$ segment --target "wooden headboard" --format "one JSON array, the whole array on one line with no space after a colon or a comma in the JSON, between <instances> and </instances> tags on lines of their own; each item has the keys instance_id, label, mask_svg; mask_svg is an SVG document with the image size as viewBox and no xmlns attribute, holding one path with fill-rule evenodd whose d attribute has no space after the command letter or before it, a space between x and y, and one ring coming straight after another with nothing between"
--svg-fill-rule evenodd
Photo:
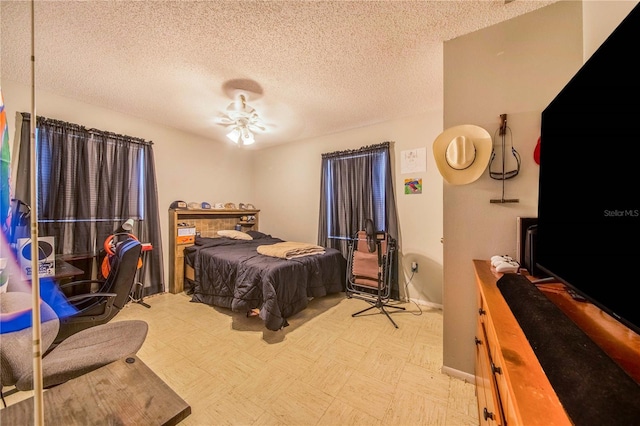
<instances>
[{"instance_id":1,"label":"wooden headboard","mask_svg":"<svg viewBox=\"0 0 640 426\"><path fill-rule=\"evenodd\" d=\"M177 224L185 224L189 227L195 227L196 234L205 237L218 237L217 231L235 229L236 225L240 225L242 231L258 230L259 210L221 209L169 209L169 253L170 257L169 270L169 292L174 293L184 292L184 249L194 243L190 242L180 242L177 238L179 228L185 228ZM256 220L250 221L241 219L246 216L254 216Z\"/></svg>"}]
</instances>

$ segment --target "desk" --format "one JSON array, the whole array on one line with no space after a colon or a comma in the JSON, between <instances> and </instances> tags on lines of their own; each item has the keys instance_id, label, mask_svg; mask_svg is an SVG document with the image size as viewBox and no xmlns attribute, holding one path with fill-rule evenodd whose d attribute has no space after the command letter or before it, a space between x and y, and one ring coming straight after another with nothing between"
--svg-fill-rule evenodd
<instances>
[{"instance_id":1,"label":"desk","mask_svg":"<svg viewBox=\"0 0 640 426\"><path fill-rule=\"evenodd\" d=\"M58 257L56 257L55 264L55 272L54 279L58 286L71 282L75 279L84 279L83 275L84 271L70 263L65 261ZM91 289L91 283L85 285L81 285L70 289L62 290L67 297L79 294L89 293Z\"/></svg>"},{"instance_id":2,"label":"desk","mask_svg":"<svg viewBox=\"0 0 640 426\"><path fill-rule=\"evenodd\" d=\"M57 281L65 280L76 276L84 274L83 270L61 259L56 259L55 264L55 272L54 279Z\"/></svg>"},{"instance_id":3,"label":"desk","mask_svg":"<svg viewBox=\"0 0 640 426\"><path fill-rule=\"evenodd\" d=\"M101 260L97 254L91 253L68 253L64 254L60 254L56 255L56 263L61 261L70 264L74 267L78 268L84 272L74 276L74 280L87 280L95 278L96 272L94 267L97 263L99 267L99 261ZM97 277L100 278L99 271L100 268L98 267Z\"/></svg>"},{"instance_id":4,"label":"desk","mask_svg":"<svg viewBox=\"0 0 640 426\"><path fill-rule=\"evenodd\" d=\"M175 425L191 414L191 407L137 357L130 357L132 364L123 359L108 365L45 391L43 402L45 423L53 425L78 425L99 424L122 425ZM0 410L0 425L27 425L34 424L33 397Z\"/></svg>"}]
</instances>

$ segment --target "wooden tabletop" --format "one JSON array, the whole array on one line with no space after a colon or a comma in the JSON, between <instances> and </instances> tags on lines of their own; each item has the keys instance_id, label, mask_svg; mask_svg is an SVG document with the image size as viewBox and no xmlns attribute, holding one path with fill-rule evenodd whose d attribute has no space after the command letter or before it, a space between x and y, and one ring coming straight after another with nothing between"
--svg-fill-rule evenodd
<instances>
[{"instance_id":1,"label":"wooden tabletop","mask_svg":"<svg viewBox=\"0 0 640 426\"><path fill-rule=\"evenodd\" d=\"M537 286L543 293L570 318L606 353L637 382L640 383L640 336L617 320L593 304L585 301L577 301L569 293L565 285L560 283L551 283Z\"/></svg>"},{"instance_id":2,"label":"wooden tabletop","mask_svg":"<svg viewBox=\"0 0 640 426\"><path fill-rule=\"evenodd\" d=\"M497 273L488 260L473 260L479 287L487 304L491 306L492 321L500 326L496 328L499 345L507 365L505 369L510 376L512 389L515 399L514 403L519 409L522 415L523 424L539 424L532 420L536 415L543 414L544 424L560 424L563 419L559 402L530 346L496 285L497 280L504 274ZM640 336L596 306L586 301L578 301L571 297L564 284L556 282L536 285L544 295L562 311L635 380L640 383ZM550 400L540 404L539 398L543 395ZM551 415L559 415L558 421L551 421Z\"/></svg>"},{"instance_id":3,"label":"wooden tabletop","mask_svg":"<svg viewBox=\"0 0 640 426\"><path fill-rule=\"evenodd\" d=\"M191 407L138 358L134 356L115 362L45 391L43 400L45 424L66 426L96 424L123 425L175 425L191 414ZM0 425L28 425L34 423L34 402L32 397L0 410Z\"/></svg>"},{"instance_id":4,"label":"wooden tabletop","mask_svg":"<svg viewBox=\"0 0 640 426\"><path fill-rule=\"evenodd\" d=\"M55 264L55 273L54 278L58 280L66 278L70 278L76 276L84 274L83 270L65 261L60 259L56 259Z\"/></svg>"}]
</instances>

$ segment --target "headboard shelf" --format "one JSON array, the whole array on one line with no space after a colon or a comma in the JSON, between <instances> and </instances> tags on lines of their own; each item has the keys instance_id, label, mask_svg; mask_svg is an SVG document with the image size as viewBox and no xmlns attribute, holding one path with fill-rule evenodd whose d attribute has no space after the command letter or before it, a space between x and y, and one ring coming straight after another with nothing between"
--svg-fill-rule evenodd
<instances>
[{"instance_id":1,"label":"headboard shelf","mask_svg":"<svg viewBox=\"0 0 640 426\"><path fill-rule=\"evenodd\" d=\"M170 257L169 270L169 292L174 293L184 292L184 249L194 243L190 242L185 243L177 241L178 229L184 227L177 224L185 224L189 227L195 228L196 235L200 235L204 237L217 237L217 231L235 229L235 225L239 225L243 231L252 230L258 230L259 214L260 210L256 209L169 209L169 241L170 245L169 252ZM243 216L250 216L256 219L248 220Z\"/></svg>"}]
</instances>

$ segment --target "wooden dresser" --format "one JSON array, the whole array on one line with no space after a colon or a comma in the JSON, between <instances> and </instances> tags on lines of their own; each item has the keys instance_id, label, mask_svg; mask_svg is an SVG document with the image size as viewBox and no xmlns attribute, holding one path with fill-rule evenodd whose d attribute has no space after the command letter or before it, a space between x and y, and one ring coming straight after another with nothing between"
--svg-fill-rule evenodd
<instances>
[{"instance_id":1,"label":"wooden dresser","mask_svg":"<svg viewBox=\"0 0 640 426\"><path fill-rule=\"evenodd\" d=\"M496 282L500 275L492 271L489 261L474 260L478 289L478 316L476 336L476 383L480 421L480 425L548 425L572 425L525 336L497 287Z\"/></svg>"},{"instance_id":2,"label":"wooden dresser","mask_svg":"<svg viewBox=\"0 0 640 426\"><path fill-rule=\"evenodd\" d=\"M216 237L217 230L230 230L239 225L242 231L253 230L258 230L259 220L259 210L229 209L169 209L169 254L170 258L169 267L169 292L174 293L184 292L184 248L193 245L193 242L186 242L178 240L178 230L184 228L193 226L197 235L204 237ZM247 217L253 217L253 220L242 220Z\"/></svg>"},{"instance_id":3,"label":"wooden dresser","mask_svg":"<svg viewBox=\"0 0 640 426\"><path fill-rule=\"evenodd\" d=\"M497 273L486 260L473 260L478 290L477 296L478 310L476 338L476 380L480 425L569 425L573 423L566 412L522 329L498 287L497 281L503 274ZM561 283L538 284L538 289L576 325L636 382L640 382L640 336L592 304L584 301L577 301L572 298Z\"/></svg>"}]
</instances>

